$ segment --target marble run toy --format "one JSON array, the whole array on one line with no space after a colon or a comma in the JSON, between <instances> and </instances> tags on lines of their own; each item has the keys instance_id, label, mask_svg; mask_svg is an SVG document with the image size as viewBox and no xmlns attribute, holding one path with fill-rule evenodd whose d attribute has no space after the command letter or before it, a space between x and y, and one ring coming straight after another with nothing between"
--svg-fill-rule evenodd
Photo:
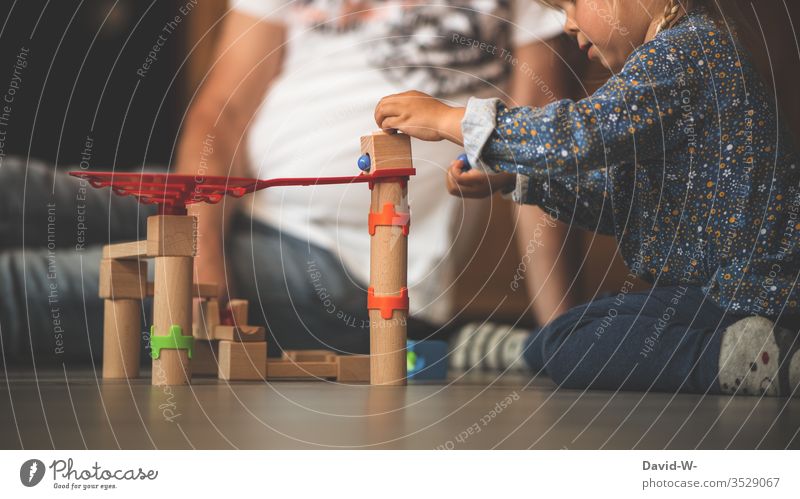
<instances>
[{"instance_id":1,"label":"marble run toy","mask_svg":"<svg viewBox=\"0 0 800 499\"><path fill-rule=\"evenodd\" d=\"M401 385L406 383L406 327L408 314L407 269L407 238L411 222L407 199L407 182L416 173L412 165L410 139L407 135L377 132L361 138L361 156L357 161L362 173L356 176L266 179L159 174L75 171L69 173L96 188L110 187L116 195L135 197L140 203L157 205L159 213L147 218L147 240L107 245L104 249L100 273L100 297L104 299L104 332L103 377L128 379L139 377L141 299L153 295L153 323L150 327L150 348L153 361L152 385L186 384L191 383L193 364L202 372L210 371L209 358L217 355L217 376L226 380L282 378L311 372L302 368L302 362L316 362L317 373L359 381L365 379L366 359L328 359L324 362L286 358L267 363L265 333L262 327L247 325L247 305L232 299L226 310L220 312L215 283L193 283L193 262L196 251L196 218L187 214L186 206L195 203L218 203L225 196L239 197L262 189L274 187L367 183L372 192L368 221L371 240L368 304L370 324L369 382L376 385ZM154 283L147 283L147 259L153 259L155 266Z\"/></svg>"}]
</instances>

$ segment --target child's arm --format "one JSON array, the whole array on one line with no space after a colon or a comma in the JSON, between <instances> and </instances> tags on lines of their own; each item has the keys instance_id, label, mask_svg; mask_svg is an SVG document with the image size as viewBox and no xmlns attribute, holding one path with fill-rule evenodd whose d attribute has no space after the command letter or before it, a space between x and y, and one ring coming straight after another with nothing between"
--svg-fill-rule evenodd
<instances>
[{"instance_id":1,"label":"child's arm","mask_svg":"<svg viewBox=\"0 0 800 499\"><path fill-rule=\"evenodd\" d=\"M446 183L448 192L452 195L464 198L483 198L492 195L499 190L507 194L516 187L517 175L504 172L490 175L480 170L472 169L465 162L465 154L451 163L447 173Z\"/></svg>"},{"instance_id":2,"label":"child's arm","mask_svg":"<svg viewBox=\"0 0 800 499\"><path fill-rule=\"evenodd\" d=\"M562 100L541 108L508 108L498 100L471 99L462 121L464 145L471 163L481 159L491 170L513 172L531 176L584 172L622 163L666 158L666 154L680 144L689 144L686 133L676 124L681 120L684 104L690 109L689 118L697 119L705 110L696 66L677 48L662 39L657 39L640 47L617 76L613 77L590 97L578 101Z\"/></svg>"},{"instance_id":3,"label":"child's arm","mask_svg":"<svg viewBox=\"0 0 800 499\"><path fill-rule=\"evenodd\" d=\"M435 141L448 140L457 144L461 145L463 141L460 124L465 108L449 106L425 93L417 91L408 91L401 93L387 96L381 99L376 107L374 115L376 122L381 129L399 131L416 138L428 141Z\"/></svg>"},{"instance_id":4,"label":"child's arm","mask_svg":"<svg viewBox=\"0 0 800 499\"><path fill-rule=\"evenodd\" d=\"M550 175L544 182L540 178L521 175L516 175L516 186L512 197L515 202L538 205L568 225L574 225L593 232L616 236L611 198L608 194L610 181L606 168L581 172L577 175L571 174ZM615 208L622 208L622 213L629 211L620 205Z\"/></svg>"},{"instance_id":5,"label":"child's arm","mask_svg":"<svg viewBox=\"0 0 800 499\"><path fill-rule=\"evenodd\" d=\"M449 140L460 145L462 141L461 124L464 108L449 106L426 94L416 91L410 91L385 97L376 105L375 114L376 123L384 130L400 131L417 138L430 141ZM505 173L495 174L490 179L484 171L477 169L465 170L461 161L456 160L449 167L447 177L447 189L453 195L466 198L480 198L488 196L499 190L506 191L513 187L516 181L515 175Z\"/></svg>"},{"instance_id":6,"label":"child's arm","mask_svg":"<svg viewBox=\"0 0 800 499\"><path fill-rule=\"evenodd\" d=\"M686 99L695 119L704 112L698 69L686 54L663 39L656 39L639 48L619 74L611 79L592 96L577 102L564 100L536 109L523 107L510 109L497 99L471 99L467 109L451 108L437 101L437 106L429 105L433 98L420 99L417 92L410 100L403 94L391 97L391 108L375 110L380 126L389 123L414 136L419 128L429 127L446 132L427 135L427 140L447 139L464 145L471 165L484 171L518 173L517 197L519 202L542 204L547 197L557 206L596 209L609 194L605 175L590 172L604 171L608 166L663 158L679 144L689 144L686 134L678 124ZM551 199L556 190L560 190L566 199ZM415 105L406 109L404 100L413 101ZM557 189L547 189L555 181ZM460 128L460 137L455 131Z\"/></svg>"}]
</instances>

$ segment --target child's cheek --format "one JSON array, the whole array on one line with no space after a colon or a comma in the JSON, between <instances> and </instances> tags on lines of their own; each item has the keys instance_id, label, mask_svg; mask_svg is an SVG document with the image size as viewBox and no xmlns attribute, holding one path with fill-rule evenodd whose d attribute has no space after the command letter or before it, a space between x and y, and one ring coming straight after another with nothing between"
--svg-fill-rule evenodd
<instances>
[{"instance_id":1,"label":"child's cheek","mask_svg":"<svg viewBox=\"0 0 800 499\"><path fill-rule=\"evenodd\" d=\"M611 18L611 7L606 7L604 0L591 0L587 3L585 2L577 6L574 12L574 19L578 27L592 43L601 44L608 39L610 29L607 20Z\"/></svg>"},{"instance_id":2,"label":"child's cheek","mask_svg":"<svg viewBox=\"0 0 800 499\"><path fill-rule=\"evenodd\" d=\"M591 59L600 62L611 70L618 71L630 50L629 31L624 24L624 19L619 19L615 14L620 8L615 9L607 0L588 0L578 3L575 13L575 21L579 28L593 45L588 54Z\"/></svg>"}]
</instances>

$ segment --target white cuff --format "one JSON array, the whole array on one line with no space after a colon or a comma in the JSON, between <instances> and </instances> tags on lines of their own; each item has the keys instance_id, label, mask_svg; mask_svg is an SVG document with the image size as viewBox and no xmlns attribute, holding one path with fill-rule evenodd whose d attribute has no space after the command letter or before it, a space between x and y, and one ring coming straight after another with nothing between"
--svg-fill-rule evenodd
<instances>
[{"instance_id":1,"label":"white cuff","mask_svg":"<svg viewBox=\"0 0 800 499\"><path fill-rule=\"evenodd\" d=\"M471 166L488 174L493 174L497 173L480 160L482 150L496 127L497 104L501 100L496 98L486 99L473 98L469 98L461 125L464 142L464 149Z\"/></svg>"},{"instance_id":2,"label":"white cuff","mask_svg":"<svg viewBox=\"0 0 800 499\"><path fill-rule=\"evenodd\" d=\"M522 174L516 174L516 183L515 187L512 191L505 195L515 203L520 204L525 204L528 198L528 192L531 179L530 177Z\"/></svg>"}]
</instances>

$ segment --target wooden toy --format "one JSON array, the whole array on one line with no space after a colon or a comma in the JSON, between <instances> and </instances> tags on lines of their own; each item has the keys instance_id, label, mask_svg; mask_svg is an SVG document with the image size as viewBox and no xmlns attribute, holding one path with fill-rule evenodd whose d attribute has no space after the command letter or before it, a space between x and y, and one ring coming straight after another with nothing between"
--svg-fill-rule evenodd
<instances>
[{"instance_id":1,"label":"wooden toy","mask_svg":"<svg viewBox=\"0 0 800 499\"><path fill-rule=\"evenodd\" d=\"M153 295L153 324L150 331L150 343L153 360L152 383L156 385L187 384L191 379L191 367L189 363L193 348L192 336L186 333L193 333L192 295L207 296L216 292L216 285L192 283L193 261L195 250L195 218L184 215L159 214L148 218L148 240L104 246L100 273L99 296L106 299L104 325L104 378L138 378L141 301L145 295ZM154 283L147 283L147 258L153 258L155 265Z\"/></svg>"},{"instance_id":2,"label":"wooden toy","mask_svg":"<svg viewBox=\"0 0 800 499\"><path fill-rule=\"evenodd\" d=\"M230 381L245 380L264 380L267 373L267 342L241 342L222 340L219 343L219 357L218 375L219 379Z\"/></svg>"},{"instance_id":3,"label":"wooden toy","mask_svg":"<svg viewBox=\"0 0 800 499\"><path fill-rule=\"evenodd\" d=\"M236 326L248 324L249 305L247 300L237 299L231 299L228 303L226 314L230 324Z\"/></svg>"},{"instance_id":4,"label":"wooden toy","mask_svg":"<svg viewBox=\"0 0 800 499\"><path fill-rule=\"evenodd\" d=\"M125 260L120 261L116 260L102 259L100 266L99 289L99 297L107 299L135 299L140 300L145 296L147 287L147 261Z\"/></svg>"},{"instance_id":5,"label":"wooden toy","mask_svg":"<svg viewBox=\"0 0 800 499\"><path fill-rule=\"evenodd\" d=\"M122 260L141 260L147 258L147 246L146 241L136 241L132 242L111 244L103 247L103 259Z\"/></svg>"},{"instance_id":6,"label":"wooden toy","mask_svg":"<svg viewBox=\"0 0 800 499\"><path fill-rule=\"evenodd\" d=\"M193 335L196 340L211 340L215 338L215 328L220 325L220 312L219 303L216 298L211 298L207 299L198 299L193 302Z\"/></svg>"},{"instance_id":7,"label":"wooden toy","mask_svg":"<svg viewBox=\"0 0 800 499\"><path fill-rule=\"evenodd\" d=\"M371 239L370 270L370 285L368 291L368 304L370 324L371 385L400 385L406 383L406 350L408 308L407 277L407 237L409 232L410 218L407 196L407 178L397 178L377 183L372 186L369 228ZM399 134L389 135L381 132L361 138L361 152L369 157L370 173L411 165L410 141L408 136Z\"/></svg>"},{"instance_id":8,"label":"wooden toy","mask_svg":"<svg viewBox=\"0 0 800 499\"><path fill-rule=\"evenodd\" d=\"M141 301L132 299L119 299L115 300L105 299L104 304L104 336L102 377L109 379L130 379L139 377L141 305Z\"/></svg>"},{"instance_id":9,"label":"wooden toy","mask_svg":"<svg viewBox=\"0 0 800 499\"><path fill-rule=\"evenodd\" d=\"M217 376L218 370L218 342L214 338L214 330L220 323L220 316L219 301L214 297L209 298L196 298L193 303L193 334L194 340L193 355L190 362L193 375L204 376ZM193 288L201 288L193 285ZM216 291L216 285L212 286Z\"/></svg>"},{"instance_id":10,"label":"wooden toy","mask_svg":"<svg viewBox=\"0 0 800 499\"><path fill-rule=\"evenodd\" d=\"M190 362L193 376L218 376L219 350L219 341L215 340L207 340L195 339L192 358Z\"/></svg>"},{"instance_id":11,"label":"wooden toy","mask_svg":"<svg viewBox=\"0 0 800 499\"><path fill-rule=\"evenodd\" d=\"M190 363L193 375L208 376L216 376L225 380L250 380L264 378L265 365L254 371L251 367L252 359L248 360L247 354L254 354L257 361L260 357L261 345L253 346L255 350L234 345L219 346L224 342L243 343L262 343L266 352L265 332L263 327L247 325L245 321L248 305L247 300L235 299L230 301L225 313L220 312L219 303L216 298L194 300L193 309L193 332L194 340L193 355ZM223 317L230 322L241 320L240 325L222 324Z\"/></svg>"},{"instance_id":12,"label":"wooden toy","mask_svg":"<svg viewBox=\"0 0 800 499\"><path fill-rule=\"evenodd\" d=\"M300 379L313 379L336 378L337 355L333 352L328 350L291 350L283 352L280 360L267 360L267 374L269 379L285 379L289 378Z\"/></svg>"},{"instance_id":13,"label":"wooden toy","mask_svg":"<svg viewBox=\"0 0 800 499\"><path fill-rule=\"evenodd\" d=\"M224 313L216 318L218 323L213 330L213 340L197 342L201 344L209 343L213 353L213 345L217 345L217 375L219 379L229 381L247 381L264 380L266 376L267 362L267 344L265 340L265 332L263 327L246 325L247 318L248 304L247 300L231 299ZM229 324L220 324L223 320Z\"/></svg>"},{"instance_id":14,"label":"wooden toy","mask_svg":"<svg viewBox=\"0 0 800 499\"><path fill-rule=\"evenodd\" d=\"M100 296L106 300L104 327L104 377L138 377L138 367L141 300L145 295L153 295L153 323L150 328L150 346L153 365L152 384L157 385L187 384L191 381L193 363L208 373L208 357L218 348L219 376L225 380L263 378L268 374L281 378L299 374L305 377L362 379L369 372L371 384L401 385L406 383L406 324L408 315L407 270L407 239L410 223L407 195L407 181L415 172L411 162L410 138L406 135L377 132L361 138L360 175L339 177L259 179L189 175L74 171L69 174L87 181L95 188L110 187L116 194L133 196L144 204L157 204L158 214L147 218L147 240L109 245L104 248L100 279ZM217 286L211 283L192 283L193 261L196 250L196 220L187 214L186 205L200 202L217 203L226 195L238 197L266 188L281 186L368 183L372 193L368 219L371 244L370 284L367 300L370 318L370 367L365 369L365 358L351 359L324 357L320 360L284 360L266 363L265 329L247 325L247 304L233 300L217 323L219 304L215 302ZM154 259L155 278L153 283L147 283L145 259ZM201 361L192 363L195 341L203 341ZM206 319L201 325L193 317L193 296L203 299L194 313ZM254 358L259 361L244 363L244 358Z\"/></svg>"},{"instance_id":15,"label":"wooden toy","mask_svg":"<svg viewBox=\"0 0 800 499\"><path fill-rule=\"evenodd\" d=\"M342 355L337 357L337 374L336 378L338 382L370 382L370 355Z\"/></svg>"},{"instance_id":16,"label":"wooden toy","mask_svg":"<svg viewBox=\"0 0 800 499\"><path fill-rule=\"evenodd\" d=\"M329 350L290 350L282 352L282 360L289 360L297 362L334 362L337 356L335 353Z\"/></svg>"},{"instance_id":17,"label":"wooden toy","mask_svg":"<svg viewBox=\"0 0 800 499\"><path fill-rule=\"evenodd\" d=\"M266 340L264 327L258 326L246 325L236 326L220 324L215 327L213 339L220 340L244 342L257 342Z\"/></svg>"},{"instance_id":18,"label":"wooden toy","mask_svg":"<svg viewBox=\"0 0 800 499\"><path fill-rule=\"evenodd\" d=\"M340 382L370 382L370 355L337 355L331 351L321 350L307 350L305 351L288 351L284 352L281 360L267 360L267 376L268 380L287 379L331 379Z\"/></svg>"},{"instance_id":19,"label":"wooden toy","mask_svg":"<svg viewBox=\"0 0 800 499\"><path fill-rule=\"evenodd\" d=\"M160 214L147 218L147 248L148 256L153 257L155 262L153 324L150 337L153 360L152 383L156 385L188 384L191 379L191 367L189 363L192 353L192 294L193 260L196 249L196 221L194 217L183 214Z\"/></svg>"},{"instance_id":20,"label":"wooden toy","mask_svg":"<svg viewBox=\"0 0 800 499\"><path fill-rule=\"evenodd\" d=\"M218 295L218 289L216 283L194 283L192 286L192 291L193 297L200 298L216 298Z\"/></svg>"},{"instance_id":21,"label":"wooden toy","mask_svg":"<svg viewBox=\"0 0 800 499\"><path fill-rule=\"evenodd\" d=\"M337 374L337 364L335 359L332 361L305 361L299 362L288 360L283 360L267 361L267 379L289 379L310 378L315 379L336 378Z\"/></svg>"},{"instance_id":22,"label":"wooden toy","mask_svg":"<svg viewBox=\"0 0 800 499\"><path fill-rule=\"evenodd\" d=\"M130 260L122 261L103 259L100 266L100 277L99 296L104 299L104 312L103 377L110 379L126 379L139 377L139 370L142 300L145 294L147 279L147 266L145 261Z\"/></svg>"}]
</instances>

